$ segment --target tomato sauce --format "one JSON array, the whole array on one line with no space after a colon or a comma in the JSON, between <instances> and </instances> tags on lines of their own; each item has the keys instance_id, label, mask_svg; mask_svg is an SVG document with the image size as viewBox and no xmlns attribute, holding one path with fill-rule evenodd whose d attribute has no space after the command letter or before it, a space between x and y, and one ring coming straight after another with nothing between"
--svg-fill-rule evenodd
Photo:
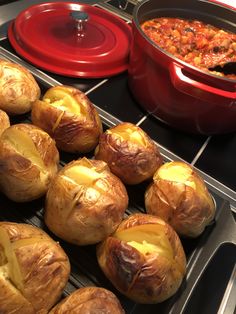
<instances>
[{"instance_id":1,"label":"tomato sauce","mask_svg":"<svg viewBox=\"0 0 236 314\"><path fill-rule=\"evenodd\" d=\"M223 71L212 69L216 67L221 68L225 63L232 62L236 62L236 34L228 32L211 25L198 20L191 20L168 17L159 17L144 22L141 27L144 32L153 42L166 51L178 58L205 71L209 71L214 74L233 79L236 79L236 73L223 73Z\"/></svg>"}]
</instances>

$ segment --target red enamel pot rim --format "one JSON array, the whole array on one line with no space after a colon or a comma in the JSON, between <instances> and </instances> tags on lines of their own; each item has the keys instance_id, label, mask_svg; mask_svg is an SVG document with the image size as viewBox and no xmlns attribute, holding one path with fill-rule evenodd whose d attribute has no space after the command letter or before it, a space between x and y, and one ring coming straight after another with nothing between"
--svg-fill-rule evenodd
<instances>
[{"instance_id":1,"label":"red enamel pot rim","mask_svg":"<svg viewBox=\"0 0 236 314\"><path fill-rule=\"evenodd\" d=\"M209 23L212 23L221 28L221 24L227 25L226 28L230 27L230 31L236 32L236 6L222 3L220 0L191 0L191 3L187 0L179 0L177 5L175 0L165 0L156 2L151 0L142 0L135 8L133 14L132 25L139 34L140 36L144 38L148 46L158 51L163 54L171 60L187 69L194 74L198 74L202 77L207 77L219 81L223 81L228 91L229 90L236 90L236 80L231 79L214 74L205 72L175 57L161 48L150 39L142 30L140 24L143 21L156 16L155 14L159 14L159 16L166 12L173 14L173 16L177 16L179 14L186 18L189 18L189 14L196 18L208 21L210 19ZM218 14L210 16L209 10L201 12L201 6L207 5L207 8L211 8ZM231 17L230 21L224 18L226 11ZM165 3L163 7L161 6L162 2ZM196 6L198 11L194 11ZM146 12L144 7L148 8ZM153 8L151 8L153 3Z\"/></svg>"},{"instance_id":2,"label":"red enamel pot rim","mask_svg":"<svg viewBox=\"0 0 236 314\"><path fill-rule=\"evenodd\" d=\"M157 0L144 0L138 4L134 11L132 24L133 36L130 53L128 73L128 81L129 87L134 97L141 106L148 112L156 117L161 121L177 129L193 133L209 135L227 133L236 131L236 80L230 79L205 72L178 59L157 46L145 35L140 26L141 23L149 19L157 17L168 16L190 19L198 19L202 21L236 33L236 11L228 6L203 0Z\"/></svg>"}]
</instances>

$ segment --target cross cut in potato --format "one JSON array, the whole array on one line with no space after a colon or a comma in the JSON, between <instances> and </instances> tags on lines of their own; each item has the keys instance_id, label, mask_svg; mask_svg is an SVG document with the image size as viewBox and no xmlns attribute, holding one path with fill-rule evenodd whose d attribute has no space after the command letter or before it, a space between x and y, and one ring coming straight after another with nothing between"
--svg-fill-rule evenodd
<instances>
[{"instance_id":1,"label":"cross cut in potato","mask_svg":"<svg viewBox=\"0 0 236 314\"><path fill-rule=\"evenodd\" d=\"M43 98L43 102L44 101L51 105L56 107L61 110L67 110L71 112L72 113L79 115L83 112L83 108L76 98L75 99L72 93L68 93L67 89L66 91L62 89L51 89L46 92Z\"/></svg>"},{"instance_id":2,"label":"cross cut in potato","mask_svg":"<svg viewBox=\"0 0 236 314\"><path fill-rule=\"evenodd\" d=\"M90 186L94 184L96 181L102 177L102 175L97 172L95 168L94 169L90 169L87 167L80 165L69 168L65 171L64 175L75 181L75 183L86 186Z\"/></svg>"},{"instance_id":3,"label":"cross cut in potato","mask_svg":"<svg viewBox=\"0 0 236 314\"><path fill-rule=\"evenodd\" d=\"M58 148L64 151L75 153L84 153L92 151L97 145L99 137L102 132L102 125L101 120L95 107L86 95L78 89L70 86L62 85L54 86L47 90L42 99L34 102L31 113L32 122L48 133L51 137L55 139Z\"/></svg>"},{"instance_id":4,"label":"cross cut in potato","mask_svg":"<svg viewBox=\"0 0 236 314\"><path fill-rule=\"evenodd\" d=\"M97 248L97 257L99 265L107 277L120 292L136 302L141 303L159 303L171 297L178 289L186 272L186 257L180 240L173 228L158 217L139 213L141 214L133 214L127 217L119 226L115 232L104 240Z\"/></svg>"},{"instance_id":5,"label":"cross cut in potato","mask_svg":"<svg viewBox=\"0 0 236 314\"><path fill-rule=\"evenodd\" d=\"M79 245L86 245L98 243L110 234L114 232L122 220L128 204L128 195L125 186L118 177L111 173L109 168L105 162L98 160L84 158L73 161L64 166L58 173L53 180L46 195L45 214L45 222L49 229L59 237L71 243Z\"/></svg>"},{"instance_id":6,"label":"cross cut in potato","mask_svg":"<svg viewBox=\"0 0 236 314\"><path fill-rule=\"evenodd\" d=\"M135 144L144 146L145 148L148 144L148 142L146 138L145 139L145 135L143 132L139 127L137 130L137 127L131 124L126 128L123 124L121 124L117 126L117 127L110 130L107 130L107 133L121 138L122 140L126 141L130 141Z\"/></svg>"},{"instance_id":7,"label":"cross cut in potato","mask_svg":"<svg viewBox=\"0 0 236 314\"><path fill-rule=\"evenodd\" d=\"M43 171L45 171L45 166L41 156L36 148L34 143L29 135L19 129L13 128L9 128L3 133L2 140L8 143L13 148L21 155L23 156L37 166Z\"/></svg>"},{"instance_id":8,"label":"cross cut in potato","mask_svg":"<svg viewBox=\"0 0 236 314\"><path fill-rule=\"evenodd\" d=\"M107 130L100 136L98 145L95 151L95 158L106 162L109 166L112 172L116 175L126 184L138 184L146 180L151 179L155 172L161 165L163 161L162 157L157 146L151 138L139 127L131 123L125 122L117 125Z\"/></svg>"},{"instance_id":9,"label":"cross cut in potato","mask_svg":"<svg viewBox=\"0 0 236 314\"><path fill-rule=\"evenodd\" d=\"M5 261L5 264L3 265L5 273L9 279L10 282L21 291L23 286L23 283L21 271L16 257L15 252L10 241L9 237L7 233L4 229L0 227L0 246L1 254ZM1 266L0 268L0 273L1 271Z\"/></svg>"},{"instance_id":10,"label":"cross cut in potato","mask_svg":"<svg viewBox=\"0 0 236 314\"><path fill-rule=\"evenodd\" d=\"M176 164L166 163L157 171L153 178L154 180L158 180L158 178L165 180L173 181L186 184L187 185L195 189L196 185L192 178L192 174L193 172L191 168L190 167L186 167L181 163L182 164L174 163Z\"/></svg>"},{"instance_id":11,"label":"cross cut in potato","mask_svg":"<svg viewBox=\"0 0 236 314\"><path fill-rule=\"evenodd\" d=\"M0 313L34 314L37 313L48 313L49 309L56 303L61 296L63 290L68 280L70 269L70 264L67 256L58 243L51 238L42 230L36 227L26 224L6 222L0 222Z\"/></svg>"},{"instance_id":12,"label":"cross cut in potato","mask_svg":"<svg viewBox=\"0 0 236 314\"><path fill-rule=\"evenodd\" d=\"M118 231L114 234L114 237L125 242L135 248L141 253L145 255L154 254L168 258L171 261L173 258L173 250L171 246L168 238L165 233L165 225L144 224L146 225L139 225L126 229Z\"/></svg>"},{"instance_id":13,"label":"cross cut in potato","mask_svg":"<svg viewBox=\"0 0 236 314\"><path fill-rule=\"evenodd\" d=\"M58 172L59 158L59 154L54 141L48 134L39 128L29 123L19 123L11 126L4 131L0 137L0 190L10 199L17 202L24 202L33 200L39 198L45 194L52 178Z\"/></svg>"},{"instance_id":14,"label":"cross cut in potato","mask_svg":"<svg viewBox=\"0 0 236 314\"><path fill-rule=\"evenodd\" d=\"M181 161L172 161L164 164L154 173L153 182L148 187L145 192L145 205L147 213L161 217L162 219L171 224L178 234L187 237L197 237L202 233L207 225L213 221L215 214L215 204L211 195L208 190L204 181L193 167L186 163Z\"/></svg>"}]
</instances>

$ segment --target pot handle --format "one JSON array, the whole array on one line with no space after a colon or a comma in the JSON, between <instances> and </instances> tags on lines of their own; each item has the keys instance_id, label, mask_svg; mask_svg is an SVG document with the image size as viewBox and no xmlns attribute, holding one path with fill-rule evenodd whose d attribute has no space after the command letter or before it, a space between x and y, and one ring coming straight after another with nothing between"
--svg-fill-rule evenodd
<instances>
[{"instance_id":1,"label":"pot handle","mask_svg":"<svg viewBox=\"0 0 236 314\"><path fill-rule=\"evenodd\" d=\"M217 97L221 105L229 105L229 103L232 105L236 105L236 92L227 91L222 89L219 89L195 80L186 76L183 72L184 67L174 62L170 64L169 70L172 83L176 89L184 93L199 99L207 102L212 101L212 97Z\"/></svg>"}]
</instances>

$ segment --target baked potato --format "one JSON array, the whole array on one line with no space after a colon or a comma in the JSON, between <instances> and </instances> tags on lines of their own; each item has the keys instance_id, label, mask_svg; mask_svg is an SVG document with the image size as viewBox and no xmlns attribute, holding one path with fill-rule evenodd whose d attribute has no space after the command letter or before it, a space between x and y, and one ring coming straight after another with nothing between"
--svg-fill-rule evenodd
<instances>
[{"instance_id":1,"label":"baked potato","mask_svg":"<svg viewBox=\"0 0 236 314\"><path fill-rule=\"evenodd\" d=\"M186 272L186 259L184 251L178 235L171 226L158 217L140 213L131 215L123 221L114 233L97 246L97 257L99 265L106 276L119 291L129 298L138 303L159 303L171 297L179 288Z\"/></svg>"},{"instance_id":2,"label":"baked potato","mask_svg":"<svg viewBox=\"0 0 236 314\"><path fill-rule=\"evenodd\" d=\"M39 314L48 313L49 309L58 301L67 283L70 271L70 264L67 256L59 244L52 239L43 231L36 227L26 224L7 222L0 222L0 313L3 314L15 313L20 314Z\"/></svg>"},{"instance_id":3,"label":"baked potato","mask_svg":"<svg viewBox=\"0 0 236 314\"><path fill-rule=\"evenodd\" d=\"M97 145L99 137L102 132L102 123L96 109L86 95L78 89L68 86L55 86L46 91L42 99L34 102L32 106L31 117L33 123L41 128L51 135L55 140L58 148L64 151L72 153L86 153L92 151Z\"/></svg>"},{"instance_id":4,"label":"baked potato","mask_svg":"<svg viewBox=\"0 0 236 314\"><path fill-rule=\"evenodd\" d=\"M6 60L0 59L0 108L6 112L11 115L17 115L26 113L30 111L33 102L39 99L41 93L40 88L38 84L31 73L24 67L20 65Z\"/></svg>"},{"instance_id":5,"label":"baked potato","mask_svg":"<svg viewBox=\"0 0 236 314\"><path fill-rule=\"evenodd\" d=\"M157 146L147 134L139 127L131 123L125 122L107 130L100 136L99 143L95 151L95 158L107 162L112 172L120 178L123 182L123 183L132 185L140 183L152 177L154 173L160 166L163 162L162 157Z\"/></svg>"},{"instance_id":6,"label":"baked potato","mask_svg":"<svg viewBox=\"0 0 236 314\"><path fill-rule=\"evenodd\" d=\"M6 112L0 109L0 137L1 135L5 129L7 129L10 125L10 121L9 117Z\"/></svg>"},{"instance_id":7,"label":"baked potato","mask_svg":"<svg viewBox=\"0 0 236 314\"><path fill-rule=\"evenodd\" d=\"M97 243L113 232L114 232L122 220L128 204L128 197L126 189L120 179L110 172L109 168L105 162L97 160L90 160L84 157L69 163L56 175L52 182L46 195L45 210L45 222L48 227L54 234L68 242L80 245L87 245Z\"/></svg>"},{"instance_id":8,"label":"baked potato","mask_svg":"<svg viewBox=\"0 0 236 314\"><path fill-rule=\"evenodd\" d=\"M186 163L181 161L174 161L163 164L154 175L152 184L150 184L145 192L145 205L147 213L159 216L171 225L179 235L189 237L196 237L200 235L208 224L214 219L215 213L215 204L212 197L209 192L204 181L193 167Z\"/></svg>"},{"instance_id":9,"label":"baked potato","mask_svg":"<svg viewBox=\"0 0 236 314\"><path fill-rule=\"evenodd\" d=\"M51 310L48 314L109 314L126 314L122 307L117 297L110 291L104 288L96 287L85 287L79 289L75 291L70 295L64 299Z\"/></svg>"},{"instance_id":10,"label":"baked potato","mask_svg":"<svg viewBox=\"0 0 236 314\"><path fill-rule=\"evenodd\" d=\"M10 199L16 202L25 202L34 200L44 195L47 190L51 180L58 170L59 160L59 154L54 141L48 134L39 128L31 124L22 123L13 125L5 130L0 137L0 190Z\"/></svg>"}]
</instances>

